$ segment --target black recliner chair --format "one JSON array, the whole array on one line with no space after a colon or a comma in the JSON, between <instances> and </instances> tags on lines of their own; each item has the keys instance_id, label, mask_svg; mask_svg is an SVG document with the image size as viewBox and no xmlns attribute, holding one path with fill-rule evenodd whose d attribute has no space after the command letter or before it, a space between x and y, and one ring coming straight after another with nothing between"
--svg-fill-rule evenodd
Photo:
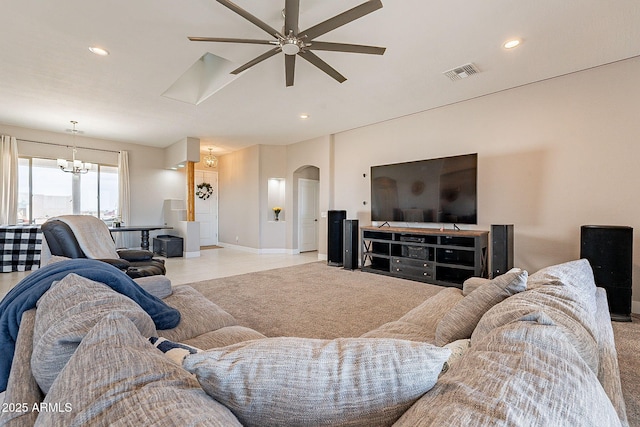
<instances>
[{"instance_id":1,"label":"black recliner chair","mask_svg":"<svg viewBox=\"0 0 640 427\"><path fill-rule=\"evenodd\" d=\"M143 277L157 275L164 275L166 271L163 259L153 258L153 253L146 250L121 249L116 251L120 257L119 259L99 259L120 269L133 279ZM55 219L51 219L42 224L41 228L52 255L70 258L87 258L80 246L72 230L65 222Z\"/></svg>"}]
</instances>

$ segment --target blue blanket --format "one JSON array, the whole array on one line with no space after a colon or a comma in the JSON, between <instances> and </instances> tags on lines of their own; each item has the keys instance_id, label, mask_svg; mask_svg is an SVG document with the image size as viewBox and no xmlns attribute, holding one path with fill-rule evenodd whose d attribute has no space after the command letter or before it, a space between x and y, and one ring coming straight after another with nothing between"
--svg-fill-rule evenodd
<instances>
[{"instance_id":1,"label":"blue blanket","mask_svg":"<svg viewBox=\"0 0 640 427\"><path fill-rule=\"evenodd\" d=\"M180 321L180 315L179 311L166 305L163 301L147 292L120 270L106 263L97 260L85 259L73 259L52 264L31 273L18 283L4 298L0 303L0 392L5 391L14 355L16 342L22 315L26 311L36 307L36 302L50 287L54 281L59 281L71 272L94 281L103 283L120 293L130 298L143 308L153 320L157 329L170 329L176 327Z\"/></svg>"}]
</instances>

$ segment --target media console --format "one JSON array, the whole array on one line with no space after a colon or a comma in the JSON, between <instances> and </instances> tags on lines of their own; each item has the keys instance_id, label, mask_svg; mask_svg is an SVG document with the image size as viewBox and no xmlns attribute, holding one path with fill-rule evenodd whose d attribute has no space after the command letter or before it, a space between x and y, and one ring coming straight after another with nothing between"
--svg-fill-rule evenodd
<instances>
[{"instance_id":1,"label":"media console","mask_svg":"<svg viewBox=\"0 0 640 427\"><path fill-rule=\"evenodd\" d=\"M449 230L444 232L438 229L418 228L379 227L367 226L361 228L362 254L361 265L362 271L392 276L446 286L462 287L463 282L470 277L488 277L487 255L488 251L488 231Z\"/></svg>"}]
</instances>

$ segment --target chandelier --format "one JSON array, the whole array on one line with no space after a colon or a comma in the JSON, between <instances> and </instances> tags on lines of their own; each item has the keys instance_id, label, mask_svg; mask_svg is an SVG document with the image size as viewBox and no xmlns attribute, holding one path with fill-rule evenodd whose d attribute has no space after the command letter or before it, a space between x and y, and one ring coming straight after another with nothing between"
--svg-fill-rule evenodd
<instances>
[{"instance_id":1,"label":"chandelier","mask_svg":"<svg viewBox=\"0 0 640 427\"><path fill-rule=\"evenodd\" d=\"M78 132L77 128L76 130L77 121L70 121L73 126L71 130L73 137L72 160L71 162L61 158L57 158L57 164L60 169L64 172L75 174L86 174L90 169L92 165L91 163L81 161L76 159L77 150L75 140L75 136Z\"/></svg>"},{"instance_id":2,"label":"chandelier","mask_svg":"<svg viewBox=\"0 0 640 427\"><path fill-rule=\"evenodd\" d=\"M209 152L209 154L204 157L204 165L207 167L212 168L217 167L218 163L218 159L212 154L212 148L208 148Z\"/></svg>"}]
</instances>

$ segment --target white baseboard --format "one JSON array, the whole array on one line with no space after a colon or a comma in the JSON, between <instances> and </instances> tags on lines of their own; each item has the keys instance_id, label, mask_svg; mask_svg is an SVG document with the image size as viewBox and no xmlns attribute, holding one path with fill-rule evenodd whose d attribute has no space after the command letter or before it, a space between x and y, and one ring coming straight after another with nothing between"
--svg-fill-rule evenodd
<instances>
[{"instance_id":1,"label":"white baseboard","mask_svg":"<svg viewBox=\"0 0 640 427\"><path fill-rule=\"evenodd\" d=\"M289 252L284 248L265 248L263 249L259 249L258 252L260 254L286 254Z\"/></svg>"},{"instance_id":2,"label":"white baseboard","mask_svg":"<svg viewBox=\"0 0 640 427\"><path fill-rule=\"evenodd\" d=\"M256 254L259 254L259 249L244 246L223 242L219 242L218 245L224 247L237 250L248 252Z\"/></svg>"},{"instance_id":3,"label":"white baseboard","mask_svg":"<svg viewBox=\"0 0 640 427\"><path fill-rule=\"evenodd\" d=\"M301 253L299 249L273 248L266 248L260 249L254 248L223 242L218 242L218 246L248 252L255 254L279 254L298 255ZM318 253L318 260L322 261L322 260L326 261L328 259L327 254Z\"/></svg>"},{"instance_id":4,"label":"white baseboard","mask_svg":"<svg viewBox=\"0 0 640 427\"><path fill-rule=\"evenodd\" d=\"M183 252L183 257L186 258L191 258L200 257L201 255L200 251L196 251L186 252L187 251Z\"/></svg>"},{"instance_id":5,"label":"white baseboard","mask_svg":"<svg viewBox=\"0 0 640 427\"><path fill-rule=\"evenodd\" d=\"M640 314L640 301L632 301L632 313L636 314Z\"/></svg>"}]
</instances>

